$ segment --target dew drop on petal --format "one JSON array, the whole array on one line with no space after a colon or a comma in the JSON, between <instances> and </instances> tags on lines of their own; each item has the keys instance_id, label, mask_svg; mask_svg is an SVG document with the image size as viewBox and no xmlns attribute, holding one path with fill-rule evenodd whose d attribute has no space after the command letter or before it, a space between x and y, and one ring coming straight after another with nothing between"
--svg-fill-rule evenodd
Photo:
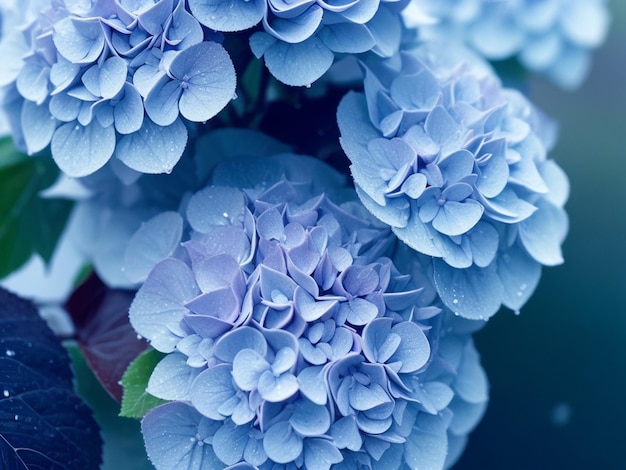
<instances>
[{"instance_id":1,"label":"dew drop on petal","mask_svg":"<svg viewBox=\"0 0 626 470\"><path fill-rule=\"evenodd\" d=\"M9 397L10 393L8 390L4 390L3 392L3 396L5 397Z\"/></svg>"},{"instance_id":2,"label":"dew drop on petal","mask_svg":"<svg viewBox=\"0 0 626 470\"><path fill-rule=\"evenodd\" d=\"M15 356L15 351L7 349L5 352L6 356L12 357Z\"/></svg>"}]
</instances>

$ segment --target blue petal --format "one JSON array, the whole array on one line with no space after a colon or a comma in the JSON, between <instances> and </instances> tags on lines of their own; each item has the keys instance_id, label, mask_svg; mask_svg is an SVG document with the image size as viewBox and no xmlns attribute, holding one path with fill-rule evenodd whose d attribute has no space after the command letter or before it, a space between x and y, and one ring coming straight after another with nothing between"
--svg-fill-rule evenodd
<instances>
[{"instance_id":1,"label":"blue petal","mask_svg":"<svg viewBox=\"0 0 626 470\"><path fill-rule=\"evenodd\" d=\"M259 376L258 385L258 392L264 400L277 403L282 402L293 396L298 390L298 383L296 377L290 373L286 373L276 377L271 371L267 370Z\"/></svg>"},{"instance_id":2,"label":"blue petal","mask_svg":"<svg viewBox=\"0 0 626 470\"><path fill-rule=\"evenodd\" d=\"M183 219L178 213L169 211L159 214L143 224L128 242L125 254L124 266L126 275L131 282L143 282L156 263L170 256L179 245L182 234L183 224Z\"/></svg>"},{"instance_id":3,"label":"blue petal","mask_svg":"<svg viewBox=\"0 0 626 470\"><path fill-rule=\"evenodd\" d=\"M123 94L119 101L114 105L113 112L115 128L119 134L130 134L139 131L142 126L144 118L144 108L143 101L139 93L131 83L125 83L123 90Z\"/></svg>"},{"instance_id":4,"label":"blue petal","mask_svg":"<svg viewBox=\"0 0 626 470\"><path fill-rule=\"evenodd\" d=\"M293 44L301 43L313 35L320 25L324 12L323 8L315 3L311 3L306 10L294 16L288 15L282 16L266 15L264 25L266 30L280 41ZM280 2L274 2L275 5Z\"/></svg>"},{"instance_id":5,"label":"blue petal","mask_svg":"<svg viewBox=\"0 0 626 470\"><path fill-rule=\"evenodd\" d=\"M282 374L292 368L295 364L297 356L293 349L284 347L277 352L271 367L273 373L276 375Z\"/></svg>"},{"instance_id":6,"label":"blue petal","mask_svg":"<svg viewBox=\"0 0 626 470\"><path fill-rule=\"evenodd\" d=\"M287 85L298 86L308 86L318 79L329 69L333 62L334 55L317 36L313 36L298 44L291 44L279 41L271 45L265 52L264 56L266 65L274 77Z\"/></svg>"},{"instance_id":7,"label":"blue petal","mask_svg":"<svg viewBox=\"0 0 626 470\"><path fill-rule=\"evenodd\" d=\"M65 93L60 93L51 97L49 104L49 112L56 118L64 122L69 122L77 119L83 102L80 100ZM142 106L142 116L143 114L143 104Z\"/></svg>"},{"instance_id":8,"label":"blue petal","mask_svg":"<svg viewBox=\"0 0 626 470\"><path fill-rule=\"evenodd\" d=\"M326 405L328 398L328 393L326 389L324 366L313 366L311 367L307 367L301 370L297 377L300 391L303 395L317 405Z\"/></svg>"},{"instance_id":9,"label":"blue petal","mask_svg":"<svg viewBox=\"0 0 626 470\"><path fill-rule=\"evenodd\" d=\"M531 256L540 263L550 266L561 264L563 260L561 249L561 245L567 233L568 227L568 219L564 210L555 206L543 198L535 203L538 210L527 219L521 222L519 226L519 235L523 245Z\"/></svg>"},{"instance_id":10,"label":"blue petal","mask_svg":"<svg viewBox=\"0 0 626 470\"><path fill-rule=\"evenodd\" d=\"M18 76L16 82L17 89L23 97L38 104L40 104L44 102L48 95L48 81L50 69L44 66L43 67L38 64L26 62L23 67Z\"/></svg>"},{"instance_id":11,"label":"blue petal","mask_svg":"<svg viewBox=\"0 0 626 470\"><path fill-rule=\"evenodd\" d=\"M362 438L356 423L355 417L351 415L343 417L334 423L331 428L330 434L333 439L336 446L340 449L346 448L356 452L360 450L363 443Z\"/></svg>"},{"instance_id":12,"label":"blue petal","mask_svg":"<svg viewBox=\"0 0 626 470\"><path fill-rule=\"evenodd\" d=\"M74 122L64 124L57 129L52 139L51 146L52 155L59 168L67 175L71 177L80 177L89 175L104 166L111 157L115 149L116 138L113 126L104 128L96 121L92 121L88 126L82 126Z\"/></svg>"},{"instance_id":13,"label":"blue petal","mask_svg":"<svg viewBox=\"0 0 626 470\"><path fill-rule=\"evenodd\" d=\"M318 32L318 36L331 51L338 53L346 53L355 54L365 52L371 49L375 44L374 38L366 26L361 24L343 23L338 24L327 24ZM359 2L356 4L367 3L365 2Z\"/></svg>"},{"instance_id":14,"label":"blue petal","mask_svg":"<svg viewBox=\"0 0 626 470\"><path fill-rule=\"evenodd\" d=\"M415 425L404 446L405 452L404 458L408 466L412 468L423 468L427 469L444 468L444 464L447 452L447 447L446 424L441 416L432 416L425 413L419 413Z\"/></svg>"},{"instance_id":15,"label":"blue petal","mask_svg":"<svg viewBox=\"0 0 626 470\"><path fill-rule=\"evenodd\" d=\"M155 83L148 94L145 99L144 105L146 113L152 121L160 126L167 126L173 123L179 117L179 101L183 90L179 81L173 80L164 75Z\"/></svg>"},{"instance_id":16,"label":"blue petal","mask_svg":"<svg viewBox=\"0 0 626 470\"><path fill-rule=\"evenodd\" d=\"M318 405L306 399L300 399L294 403L293 409L293 413L289 421L294 431L298 432L301 436L319 436L324 434L329 430L331 423L330 415L326 407Z\"/></svg>"},{"instance_id":17,"label":"blue petal","mask_svg":"<svg viewBox=\"0 0 626 470\"><path fill-rule=\"evenodd\" d=\"M394 325L391 330L392 334L398 335L401 339L399 346L389 360L396 362L403 363L397 372L402 373L408 373L415 372L426 364L430 357L430 345L422 329L415 323L409 321L405 321Z\"/></svg>"},{"instance_id":18,"label":"blue petal","mask_svg":"<svg viewBox=\"0 0 626 470\"><path fill-rule=\"evenodd\" d=\"M240 224L243 219L243 214L245 207L245 203L243 194L240 190L233 188L216 186L212 186L199 191L193 195L189 201L186 213L188 221L193 229L201 233L207 233L217 226L228 225L235 223Z\"/></svg>"},{"instance_id":19,"label":"blue petal","mask_svg":"<svg viewBox=\"0 0 626 470\"><path fill-rule=\"evenodd\" d=\"M213 438L212 445L217 456L224 464L231 465L239 463L244 453L245 448L250 438L249 433L250 430L248 426L238 426L230 420L226 420L223 424L215 433Z\"/></svg>"},{"instance_id":20,"label":"blue petal","mask_svg":"<svg viewBox=\"0 0 626 470\"><path fill-rule=\"evenodd\" d=\"M399 49L402 32L402 26L400 16L381 4L378 9L375 16L366 25L375 39L376 45L372 50L378 55L384 57L390 57Z\"/></svg>"},{"instance_id":21,"label":"blue petal","mask_svg":"<svg viewBox=\"0 0 626 470\"><path fill-rule=\"evenodd\" d=\"M292 462L299 457L303 450L303 444L302 440L292 429L288 422L284 421L280 421L269 428L265 434L263 441L263 447L268 457L275 462L281 464Z\"/></svg>"},{"instance_id":22,"label":"blue petal","mask_svg":"<svg viewBox=\"0 0 626 470\"><path fill-rule=\"evenodd\" d=\"M21 111L21 127L26 144L28 154L32 155L46 148L52 139L55 132L58 121L51 116L48 107L48 103L37 105L34 101L24 100Z\"/></svg>"},{"instance_id":23,"label":"blue petal","mask_svg":"<svg viewBox=\"0 0 626 470\"><path fill-rule=\"evenodd\" d=\"M365 325L374 319L379 313L377 306L367 300L359 298L354 299L340 304L340 316L344 316L351 325L358 326Z\"/></svg>"},{"instance_id":24,"label":"blue petal","mask_svg":"<svg viewBox=\"0 0 626 470\"><path fill-rule=\"evenodd\" d=\"M464 348L460 364L457 369L457 376L452 386L460 398L467 402L474 403L474 404L487 402L488 398L488 382L485 372L480 364L480 359L472 341L468 341Z\"/></svg>"},{"instance_id":25,"label":"blue petal","mask_svg":"<svg viewBox=\"0 0 626 470\"><path fill-rule=\"evenodd\" d=\"M200 369L191 367L187 363L187 357L180 353L175 352L166 356L157 364L150 377L146 392L159 398L167 400L188 400L190 387L193 381L200 373Z\"/></svg>"},{"instance_id":26,"label":"blue petal","mask_svg":"<svg viewBox=\"0 0 626 470\"><path fill-rule=\"evenodd\" d=\"M481 217L484 209L480 203L470 199L468 199L463 202L449 201L445 202L440 209L432 222L433 227L443 234L450 236L462 235L467 232L477 224Z\"/></svg>"},{"instance_id":27,"label":"blue petal","mask_svg":"<svg viewBox=\"0 0 626 470\"><path fill-rule=\"evenodd\" d=\"M304 461L306 468L324 470L329 470L333 464L343 461L343 457L341 453L334 444L334 443L326 439L306 439L304 447Z\"/></svg>"},{"instance_id":28,"label":"blue petal","mask_svg":"<svg viewBox=\"0 0 626 470\"><path fill-rule=\"evenodd\" d=\"M54 29L53 40L56 47L59 52L63 57L72 62L78 64L87 64L95 62L102 52L104 48L105 40L102 28L98 20L94 19L85 20L66 17L54 24Z\"/></svg>"},{"instance_id":29,"label":"blue petal","mask_svg":"<svg viewBox=\"0 0 626 470\"><path fill-rule=\"evenodd\" d=\"M489 222L480 221L467 235L471 249L473 263L480 267L486 267L492 262L496 255L499 244L499 236L497 231Z\"/></svg>"},{"instance_id":30,"label":"blue petal","mask_svg":"<svg viewBox=\"0 0 626 470\"><path fill-rule=\"evenodd\" d=\"M176 56L170 64L170 73L177 79L181 81L182 94L180 98L179 107L181 115L190 121L203 122L213 117L227 105L233 98L235 94L236 79L234 67L227 52L221 45L214 42L202 42L186 49Z\"/></svg>"},{"instance_id":31,"label":"blue petal","mask_svg":"<svg viewBox=\"0 0 626 470\"><path fill-rule=\"evenodd\" d=\"M236 0L189 0L189 7L194 16L204 25L216 31L229 32L241 31L252 27L259 23L263 17L266 7L266 0L252 0L248 1Z\"/></svg>"},{"instance_id":32,"label":"blue petal","mask_svg":"<svg viewBox=\"0 0 626 470\"><path fill-rule=\"evenodd\" d=\"M108 99L112 98L120 92L126 82L127 72L127 66L126 61L121 58L116 56L111 56L102 65L98 64L92 66L82 75L82 80L86 87L93 95Z\"/></svg>"},{"instance_id":33,"label":"blue petal","mask_svg":"<svg viewBox=\"0 0 626 470\"><path fill-rule=\"evenodd\" d=\"M150 341L154 348L162 352L172 352L179 338L173 335L168 328L168 324L180 322L187 310L184 306L185 303L199 294L191 269L181 261L168 258L157 264L151 272L143 285L137 293L129 310L130 322L135 330Z\"/></svg>"},{"instance_id":34,"label":"blue petal","mask_svg":"<svg viewBox=\"0 0 626 470\"><path fill-rule=\"evenodd\" d=\"M517 312L526 302L530 297L538 284L541 273L541 265L515 245L497 258L498 273L504 287L503 304Z\"/></svg>"},{"instance_id":35,"label":"blue petal","mask_svg":"<svg viewBox=\"0 0 626 470\"><path fill-rule=\"evenodd\" d=\"M260 356L264 356L267 352L267 343L263 335L260 331L248 326L243 326L224 335L217 341L214 353L216 357L223 361L231 363L234 361L235 357L242 349L247 348L256 351Z\"/></svg>"},{"instance_id":36,"label":"blue petal","mask_svg":"<svg viewBox=\"0 0 626 470\"><path fill-rule=\"evenodd\" d=\"M465 318L486 320L498 311L504 294L502 284L493 264L486 268L479 268L474 266L464 269L453 268L443 261L434 259L434 279L437 290L443 302L454 312Z\"/></svg>"},{"instance_id":37,"label":"blue petal","mask_svg":"<svg viewBox=\"0 0 626 470\"><path fill-rule=\"evenodd\" d=\"M211 445L205 445L204 439L209 440L217 430L221 423L209 421L191 407L182 402L170 402L153 409L142 419L141 428L147 453L151 462L159 469L173 469L198 470L202 468L219 468L224 466L215 455Z\"/></svg>"},{"instance_id":38,"label":"blue petal","mask_svg":"<svg viewBox=\"0 0 626 470\"><path fill-rule=\"evenodd\" d=\"M232 383L231 366L227 364L219 364L203 371L195 378L191 385L189 396L192 404L198 411L209 418L216 420L223 420L227 417L223 415L218 411L222 405L236 396L237 390ZM250 421L254 415L252 411Z\"/></svg>"},{"instance_id":39,"label":"blue petal","mask_svg":"<svg viewBox=\"0 0 626 470\"><path fill-rule=\"evenodd\" d=\"M139 131L121 137L115 151L116 157L129 167L140 172L154 174L171 172L183 153L187 142L187 128L179 118L172 124L165 127L158 126L149 119L144 119L142 127Z\"/></svg>"},{"instance_id":40,"label":"blue petal","mask_svg":"<svg viewBox=\"0 0 626 470\"><path fill-rule=\"evenodd\" d=\"M236 384L243 390L250 391L256 389L262 374L270 369L270 364L257 352L253 349L241 349L234 358L233 363L233 370L232 374ZM245 343L240 346L245 348Z\"/></svg>"},{"instance_id":41,"label":"blue petal","mask_svg":"<svg viewBox=\"0 0 626 470\"><path fill-rule=\"evenodd\" d=\"M185 9L185 2L180 1L178 4L172 16L172 20L166 32L166 41L170 44L175 46L180 50L186 49L192 45L199 43L203 40L204 36L203 30L197 19Z\"/></svg>"}]
</instances>

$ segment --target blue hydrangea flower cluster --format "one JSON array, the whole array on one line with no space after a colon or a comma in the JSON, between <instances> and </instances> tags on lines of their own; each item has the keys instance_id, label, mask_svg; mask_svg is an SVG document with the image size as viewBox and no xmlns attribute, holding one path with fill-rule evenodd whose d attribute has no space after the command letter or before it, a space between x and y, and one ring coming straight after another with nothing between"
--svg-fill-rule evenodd
<instances>
[{"instance_id":1,"label":"blue hydrangea flower cluster","mask_svg":"<svg viewBox=\"0 0 626 470\"><path fill-rule=\"evenodd\" d=\"M482 55L491 60L500 60L515 57L530 71L543 74L564 88L573 89L579 86L587 75L590 62L590 52L602 43L607 32L609 15L606 0L518 0L504 1L482 0L413 0L417 5L434 20L432 24L420 28L420 35L424 40L457 38L465 42Z\"/></svg>"},{"instance_id":2,"label":"blue hydrangea flower cluster","mask_svg":"<svg viewBox=\"0 0 626 470\"><path fill-rule=\"evenodd\" d=\"M369 215L351 191L341 188L343 177L317 160L288 153L266 159L244 158L220 163L213 171L213 184L190 196L183 216L171 211L157 215L138 231L131 244L150 236L150 226L173 227L171 241L182 240L183 250L155 263L129 309L131 324L158 351L168 353L153 371L146 391L171 402L150 411L141 424L149 456L157 468L172 468L174 461L186 468L356 468L439 468L462 448L464 438L482 414L487 398L487 384L469 334L474 329L436 305L429 287L417 285L411 276L399 272L391 258L396 244L388 228Z\"/></svg>"},{"instance_id":3,"label":"blue hydrangea flower cluster","mask_svg":"<svg viewBox=\"0 0 626 470\"><path fill-rule=\"evenodd\" d=\"M553 138L549 130L552 126L519 92L504 88L488 66L466 50L449 44L427 44L405 51L392 61L365 64L365 93L350 92L339 105L338 116L342 146L351 162L351 169L357 191L364 205L379 219L390 226L398 237L416 251L435 258L435 279L441 296L452 309L466 317L487 317L496 312L501 303L517 310L529 296L538 280L540 264L553 265L562 262L560 247L567 230L567 219L563 208L568 192L567 179L555 163L546 157ZM470 299L476 292L485 292L487 298ZM478 290L470 286L475 283L481 286Z\"/></svg>"},{"instance_id":4,"label":"blue hydrangea flower cluster","mask_svg":"<svg viewBox=\"0 0 626 470\"><path fill-rule=\"evenodd\" d=\"M189 0L189 7L196 18L204 25L216 31L229 32L247 30L262 22L263 31L257 31L250 37L250 45L257 58L263 57L268 68L273 75L286 84L300 86L309 85L323 75L333 63L335 55L344 53L355 54L371 51L382 56L390 56L398 49L402 28L400 13L409 0L365 0L330 2L308 0L293 2L277 0Z\"/></svg>"},{"instance_id":5,"label":"blue hydrangea flower cluster","mask_svg":"<svg viewBox=\"0 0 626 470\"><path fill-rule=\"evenodd\" d=\"M4 34L2 48L9 63L0 77L0 85L9 86L7 98L14 135L31 155L50 145L53 158L65 174L80 178L101 168L113 157L132 169L146 173L168 173L180 158L187 142L187 130L182 118L198 122L206 121L219 112L234 96L236 79L233 65L225 49L214 40L205 40L205 32L200 24L186 9L184 0L104 1L77 2L68 0L51 3L23 28L23 36Z\"/></svg>"}]
</instances>

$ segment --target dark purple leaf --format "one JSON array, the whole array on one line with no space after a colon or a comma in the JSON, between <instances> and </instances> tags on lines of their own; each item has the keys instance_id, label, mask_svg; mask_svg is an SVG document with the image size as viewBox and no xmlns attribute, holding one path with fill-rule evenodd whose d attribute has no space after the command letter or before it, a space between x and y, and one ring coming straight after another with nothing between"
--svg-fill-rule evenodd
<instances>
[{"instance_id":1,"label":"dark purple leaf","mask_svg":"<svg viewBox=\"0 0 626 470\"><path fill-rule=\"evenodd\" d=\"M75 470L100 467L102 443L98 428L87 405L74 393L69 356L56 337L41 318L33 304L0 288L0 468L10 470L44 468L54 470Z\"/></svg>"},{"instance_id":2,"label":"dark purple leaf","mask_svg":"<svg viewBox=\"0 0 626 470\"><path fill-rule=\"evenodd\" d=\"M103 386L113 398L120 402L122 397L122 389L120 382L127 367L147 346L146 341L138 338L136 333L129 324L128 309L136 292L109 288L93 273L85 282L78 287L67 302L66 307L76 326L78 343L88 363Z\"/></svg>"}]
</instances>

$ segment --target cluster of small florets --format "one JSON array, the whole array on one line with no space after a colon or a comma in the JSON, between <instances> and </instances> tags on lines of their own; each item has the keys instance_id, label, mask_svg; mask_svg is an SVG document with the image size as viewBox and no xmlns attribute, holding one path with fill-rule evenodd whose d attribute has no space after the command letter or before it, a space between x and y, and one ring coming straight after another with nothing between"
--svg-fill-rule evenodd
<instances>
[{"instance_id":1,"label":"cluster of small florets","mask_svg":"<svg viewBox=\"0 0 626 470\"><path fill-rule=\"evenodd\" d=\"M351 162L351 169L359 197L372 214L391 227L398 237L417 252L435 258L435 279L440 278L442 298L450 300L449 308L471 317L494 314L503 298L496 300L480 314L464 311L460 298L450 295L456 282L452 278L476 271L496 269L498 255L511 249L524 251L528 264L558 264L561 260L560 247L567 225L562 207L567 197L567 181L556 164L547 159L550 122L543 118L519 92L504 88L488 66L468 51L447 45L424 45L401 53L396 61L365 63L365 93L349 93L340 104L338 115L342 146ZM513 283L531 285L537 282L520 277ZM491 299L504 294L501 287L492 289ZM552 220L562 228L551 232L548 227Z\"/></svg>"},{"instance_id":2,"label":"cluster of small florets","mask_svg":"<svg viewBox=\"0 0 626 470\"><path fill-rule=\"evenodd\" d=\"M309 0L294 2L267 0L234 0L227 2L216 0L190 0L189 5L192 13L204 25L216 31L229 32L247 30L262 22L263 31L257 31L250 37L250 46L257 57L263 57L268 68L275 77L286 84L300 86L309 85L323 75L333 63L336 54L357 54L371 51L382 56L391 56L399 47L402 28L400 13L409 0L393 1L364 0L333 2Z\"/></svg>"},{"instance_id":3,"label":"cluster of small florets","mask_svg":"<svg viewBox=\"0 0 626 470\"><path fill-rule=\"evenodd\" d=\"M504 1L482 0L413 0L431 18L433 22L420 28L421 37L426 40L455 39L461 40L489 60L501 60L516 57L527 70L545 75L564 88L572 89L578 87L587 75L590 61L590 52L603 42L608 28L608 8L605 0L516 0Z\"/></svg>"},{"instance_id":4,"label":"cluster of small florets","mask_svg":"<svg viewBox=\"0 0 626 470\"><path fill-rule=\"evenodd\" d=\"M455 394L456 382L464 367L445 367L446 358L440 344L450 332L441 326L444 321L439 308L426 304L411 277L400 273L389 256L395 246L389 230L368 214L353 197L337 205L325 194L310 190L310 174L317 174L316 182L341 178L317 160L286 154L273 161L285 162L281 171L249 188L214 185L197 192L189 200L184 217L170 211L154 218L168 218L168 225L189 227L182 243L183 252L156 263L137 294L130 311L131 325L158 350L168 354L153 372L147 390L157 397L175 401L150 412L143 421L143 432L150 458L160 468L167 468L168 458L159 446L164 414L185 412L197 422L185 431L199 443L212 444L209 458L224 466L242 463L259 467L275 464L324 469L345 460L375 467L377 462L425 460L420 442L421 422L441 421L437 435L443 450L435 458L443 464L449 428L449 406ZM258 163L254 159L227 163L215 173L251 174ZM460 397L461 406L482 406L487 398L483 392L478 399ZM186 448L179 451L186 455L193 450ZM300 179L289 167L305 177Z\"/></svg>"},{"instance_id":5,"label":"cluster of small florets","mask_svg":"<svg viewBox=\"0 0 626 470\"><path fill-rule=\"evenodd\" d=\"M3 40L9 63L0 85L11 85L11 92L7 93L8 109L17 141L23 139L25 149L32 155L50 145L53 158L66 175L78 177L93 173L114 157L132 169L146 173L168 173L180 158L187 142L187 130L182 118L197 122L209 120L233 98L235 90L235 72L229 56L219 43L205 40L205 32L200 24L185 8L185 0L122 2L96 1L83 3L70 0L49 5L24 27L23 38L16 30L19 40L5 32Z\"/></svg>"}]
</instances>

